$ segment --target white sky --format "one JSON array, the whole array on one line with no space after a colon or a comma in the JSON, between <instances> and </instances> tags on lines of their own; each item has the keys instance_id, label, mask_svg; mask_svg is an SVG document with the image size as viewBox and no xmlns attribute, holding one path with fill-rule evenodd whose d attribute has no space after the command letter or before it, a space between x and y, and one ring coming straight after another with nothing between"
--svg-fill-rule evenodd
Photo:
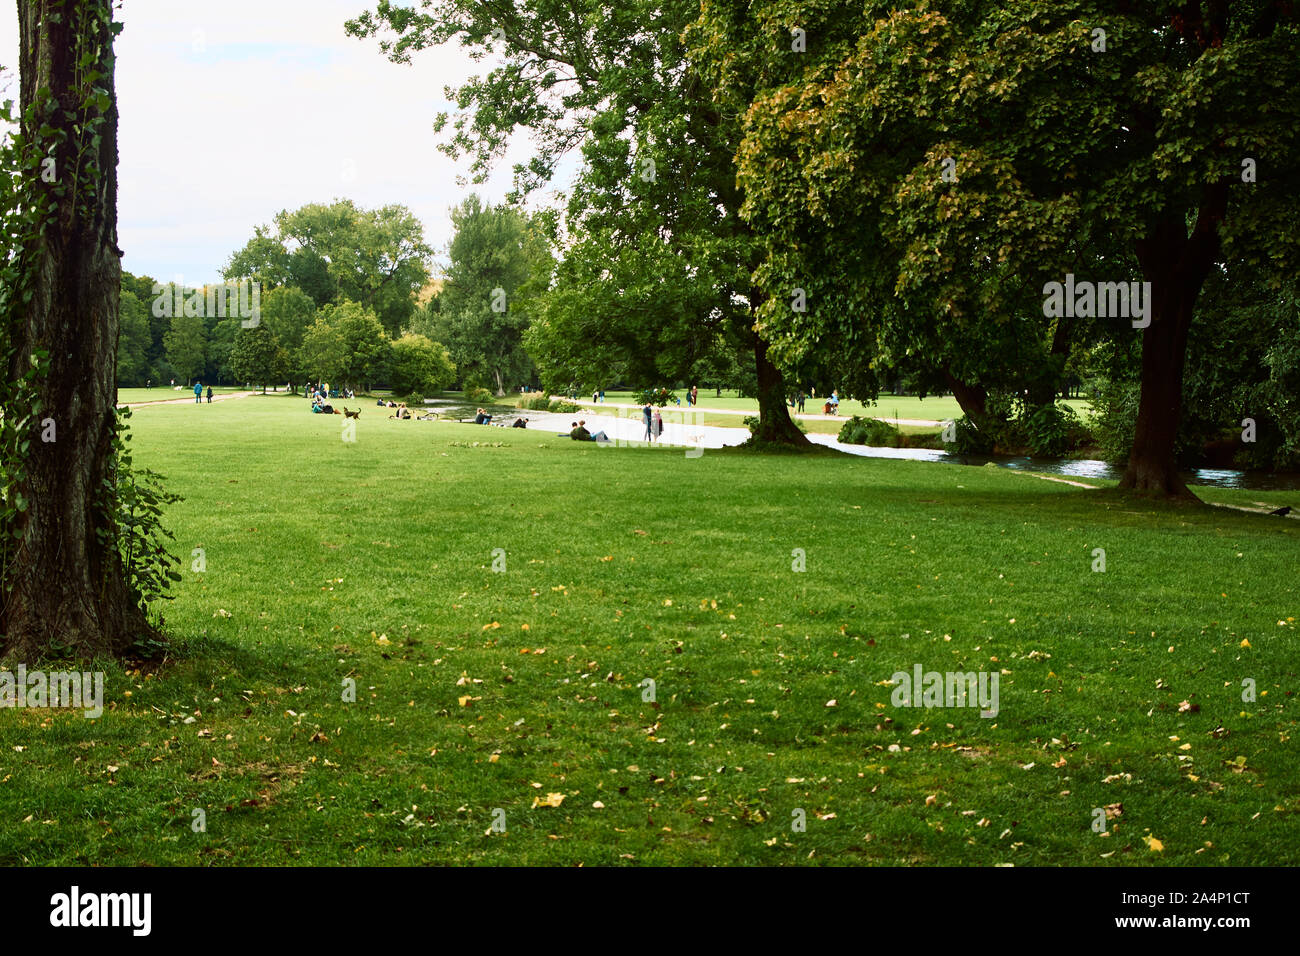
<instances>
[{"instance_id":1,"label":"white sky","mask_svg":"<svg viewBox=\"0 0 1300 956\"><path fill-rule=\"evenodd\" d=\"M473 62L456 44L416 55L409 67L389 62L376 43L346 36L343 23L373 5L372 0L123 0L115 15L126 27L116 42L119 109L119 241L126 270L167 281L181 277L189 285L217 281L225 261L281 209L346 197L367 208L401 202L423 221L427 242L441 252L450 238L449 209L473 189L495 204L509 191L512 164L528 155L528 141L522 135L488 182L475 187L458 187L456 177L468 174L468 160L454 161L436 150L432 124L438 111L450 108L443 88L487 69L491 61ZM0 64L7 68L0 95L17 100L17 16L14 2L0 4Z\"/></svg>"}]
</instances>

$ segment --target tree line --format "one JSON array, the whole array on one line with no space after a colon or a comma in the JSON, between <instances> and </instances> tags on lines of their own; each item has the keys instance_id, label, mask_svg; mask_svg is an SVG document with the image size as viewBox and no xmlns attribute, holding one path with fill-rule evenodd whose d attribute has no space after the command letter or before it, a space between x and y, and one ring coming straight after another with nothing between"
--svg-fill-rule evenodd
<instances>
[{"instance_id":1,"label":"tree line","mask_svg":"<svg viewBox=\"0 0 1300 956\"><path fill-rule=\"evenodd\" d=\"M213 311L214 287L185 288L122 272L117 377L119 385L133 387L200 380L214 384L287 384L294 389L306 382L330 381L363 390L382 385L401 395L434 393L453 384L493 388L497 392L535 380L536 371L522 345L528 317L521 304L535 282L545 286L551 270L550 243L541 223L513 208L489 206L473 194L450 212L455 230L443 279L431 277L432 250L424 243L422 224L402 205L364 211L347 200L278 213L272 225L258 227L249 242L231 256L223 271L228 286L256 283L258 315Z\"/></svg>"}]
</instances>

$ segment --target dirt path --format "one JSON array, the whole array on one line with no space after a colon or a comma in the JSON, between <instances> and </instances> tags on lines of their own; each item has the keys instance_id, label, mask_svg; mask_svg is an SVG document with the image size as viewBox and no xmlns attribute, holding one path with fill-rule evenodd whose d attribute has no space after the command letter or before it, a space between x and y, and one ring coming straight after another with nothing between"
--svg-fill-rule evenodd
<instances>
[{"instance_id":1,"label":"dirt path","mask_svg":"<svg viewBox=\"0 0 1300 956\"><path fill-rule=\"evenodd\" d=\"M139 408L153 405L174 404L194 404L192 391L187 397L147 402L119 403L119 407ZM225 400L246 398L258 394L254 391L245 391L241 392L214 394L212 401L213 403ZM206 397L203 404L207 404Z\"/></svg>"}]
</instances>

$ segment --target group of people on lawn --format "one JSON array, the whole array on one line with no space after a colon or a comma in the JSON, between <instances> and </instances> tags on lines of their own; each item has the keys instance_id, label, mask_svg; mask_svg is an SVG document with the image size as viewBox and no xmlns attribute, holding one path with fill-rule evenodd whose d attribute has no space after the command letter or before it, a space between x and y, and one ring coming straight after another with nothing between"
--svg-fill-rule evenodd
<instances>
[{"instance_id":1,"label":"group of people on lawn","mask_svg":"<svg viewBox=\"0 0 1300 956\"><path fill-rule=\"evenodd\" d=\"M337 413L329 401L330 397L350 399L354 397L354 392L350 389L344 388L341 393L336 389L332 391L328 383L321 383L307 385L307 396L311 404L311 411L314 413L333 414Z\"/></svg>"}]
</instances>

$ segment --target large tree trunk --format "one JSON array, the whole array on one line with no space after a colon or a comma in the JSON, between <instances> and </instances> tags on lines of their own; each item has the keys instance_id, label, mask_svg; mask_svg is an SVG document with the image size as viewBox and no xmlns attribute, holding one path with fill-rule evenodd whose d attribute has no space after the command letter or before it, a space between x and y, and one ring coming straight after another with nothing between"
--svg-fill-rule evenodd
<instances>
[{"instance_id":1,"label":"large tree trunk","mask_svg":"<svg viewBox=\"0 0 1300 956\"><path fill-rule=\"evenodd\" d=\"M41 441L43 425L36 423L13 490L29 502L14 524L17 536L0 615L4 660L34 659L61 645L84 659L100 654L117 654L152 631L127 582L117 548L113 515L105 513L105 482L113 482L120 259L116 243L117 110L114 89L110 0L19 0L22 133L43 156L53 147L55 181L34 186L48 197L52 214L42 234L20 250L22 272L33 277L25 324L19 325L9 371L12 380L30 365L35 350L47 351L47 371L35 384L42 423L53 419L54 441ZM89 84L79 84L77 57L89 52L100 78L93 84L109 92L106 110L86 104ZM29 123L26 110L45 90L53 102Z\"/></svg>"},{"instance_id":2,"label":"large tree trunk","mask_svg":"<svg viewBox=\"0 0 1300 956\"><path fill-rule=\"evenodd\" d=\"M1143 333L1141 388L1134 442L1120 488L1165 497L1193 497L1178 472L1174 447L1181 417L1183 376L1189 331L1197 297L1219 252L1219 226L1226 212L1227 186L1220 183L1208 186L1191 237L1187 235L1184 216L1179 209L1155 225L1149 236L1137 243L1137 253L1145 281L1151 282L1150 323Z\"/></svg>"},{"instance_id":3,"label":"large tree trunk","mask_svg":"<svg viewBox=\"0 0 1300 956\"><path fill-rule=\"evenodd\" d=\"M1134 443L1126 470L1119 487L1174 497L1191 496L1178 471L1175 458L1175 442L1181 415L1183 366L1191 317L1191 302L1186 302L1164 310L1162 315L1153 314L1151 324L1144 332L1142 355L1141 391Z\"/></svg>"},{"instance_id":4,"label":"large tree trunk","mask_svg":"<svg viewBox=\"0 0 1300 956\"><path fill-rule=\"evenodd\" d=\"M795 425L789 414L782 374L767 358L767 344L756 334L753 341L757 376L757 391L760 425L753 437L761 441L807 447L811 445L805 434Z\"/></svg>"},{"instance_id":5,"label":"large tree trunk","mask_svg":"<svg viewBox=\"0 0 1300 956\"><path fill-rule=\"evenodd\" d=\"M959 379L945 366L942 371L946 382L966 416L978 427L983 421L987 414L987 391L983 386L970 384Z\"/></svg>"}]
</instances>

